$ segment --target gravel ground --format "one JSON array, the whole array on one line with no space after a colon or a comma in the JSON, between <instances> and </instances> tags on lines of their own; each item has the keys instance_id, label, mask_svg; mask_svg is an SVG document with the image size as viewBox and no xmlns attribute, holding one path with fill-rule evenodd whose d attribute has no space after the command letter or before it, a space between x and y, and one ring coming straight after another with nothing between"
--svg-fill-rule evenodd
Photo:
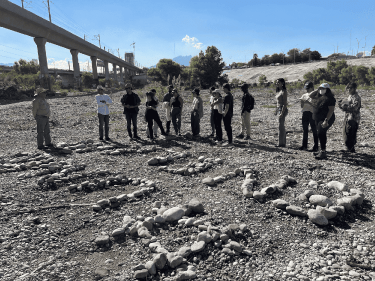
<instances>
[{"instance_id":1,"label":"gravel ground","mask_svg":"<svg viewBox=\"0 0 375 281\"><path fill-rule=\"evenodd\" d=\"M56 149L41 151L36 150L36 123L32 118L30 101L12 103L1 101L3 116L0 128L3 132L0 144L0 256L0 277L5 280L135 280L134 272L142 271L142 266L156 255L151 243L160 243L160 248L170 253L195 243L203 231L207 233L229 233L229 240L220 237L216 242L207 242L203 248L186 256L177 268L169 264L152 276L148 276L148 280L183 280L182 272L193 272L196 280L370 280L375 277L375 236L373 221L375 217L373 207L375 182L374 133L374 92L360 91L363 107L356 154L343 153L341 130L343 113L336 107L336 122L328 133L328 160L317 161L310 152L296 150L302 143L301 111L297 99L301 93L289 93L289 114L286 119L287 148L276 148L278 122L273 114L275 105L274 94L266 91L253 93L257 104L251 115L252 125L252 140L248 142L236 140L234 146L227 148L217 146L206 135L210 134L208 106L201 122L201 138L192 140L189 136L161 138L154 142L147 140L143 104L138 118L140 141L129 141L120 101L123 92L111 94L115 104L111 107L110 134L112 141L103 144L98 141L97 118L93 95L85 94L50 99L51 110L51 133L54 143L62 143L73 150L67 155ZM315 207L298 196L311 187L310 180L315 180L314 193L329 197L334 203L346 193L327 186L329 181L340 181L350 188L361 189L365 196L363 204L330 220L327 226L318 226L305 217L291 215L273 206L272 200L282 199L307 211ZM205 211L193 213L189 217L201 222L191 226L175 221L168 223L156 223L145 237L124 235L116 239L112 237L113 231L124 226L124 216L146 223L147 218L153 217L161 205L170 208L187 204L195 197L202 204ZM268 195L262 200L244 197L241 187L247 169L256 181L254 191L270 186L286 174L293 177L297 183ZM195 165L207 157L212 166L198 173L188 175L166 172ZM116 198L123 193L127 199L120 204L95 212L92 206L102 199ZM190 94L182 93L186 103L183 114L182 134L190 133ZM65 169L65 176L49 183L40 181L43 169L60 173ZM165 167L148 165L148 160L154 157L171 157ZM202 183L204 178L222 176L226 179L211 186ZM236 113L233 120L234 135L239 134L240 116ZM239 112L241 93L235 92L235 112ZM84 187L81 191L68 191L72 184ZM108 237L102 246L97 237ZM235 176L228 176L237 169L243 172ZM208 104L208 94L204 92L203 100ZM164 124L164 112L159 111ZM142 188L141 195L134 195ZM106 185L99 186L102 179Z\"/></svg>"}]
</instances>

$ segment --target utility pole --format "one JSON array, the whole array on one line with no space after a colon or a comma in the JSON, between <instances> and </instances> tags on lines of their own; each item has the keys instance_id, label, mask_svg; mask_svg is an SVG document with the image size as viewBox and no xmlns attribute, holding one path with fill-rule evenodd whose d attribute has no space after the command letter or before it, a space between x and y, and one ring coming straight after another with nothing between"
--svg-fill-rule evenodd
<instances>
[{"instance_id":1,"label":"utility pole","mask_svg":"<svg viewBox=\"0 0 375 281\"><path fill-rule=\"evenodd\" d=\"M98 40L100 49L101 47L100 38L100 34L96 35L93 36L95 37L94 40Z\"/></svg>"},{"instance_id":2,"label":"utility pole","mask_svg":"<svg viewBox=\"0 0 375 281\"><path fill-rule=\"evenodd\" d=\"M364 53L364 58L366 55L365 51L366 45L366 39L368 35L365 36L365 40Z\"/></svg>"},{"instance_id":3,"label":"utility pole","mask_svg":"<svg viewBox=\"0 0 375 281\"><path fill-rule=\"evenodd\" d=\"M358 44L357 53L358 55L359 48L359 44L361 40L359 40L356 38Z\"/></svg>"},{"instance_id":4,"label":"utility pole","mask_svg":"<svg viewBox=\"0 0 375 281\"><path fill-rule=\"evenodd\" d=\"M50 8L50 4L49 0L47 0L48 5L49 19L51 23L51 17Z\"/></svg>"},{"instance_id":5,"label":"utility pole","mask_svg":"<svg viewBox=\"0 0 375 281\"><path fill-rule=\"evenodd\" d=\"M69 70L70 72L70 61L68 61Z\"/></svg>"},{"instance_id":6,"label":"utility pole","mask_svg":"<svg viewBox=\"0 0 375 281\"><path fill-rule=\"evenodd\" d=\"M22 4L22 8L24 8L24 0L21 0Z\"/></svg>"},{"instance_id":7,"label":"utility pole","mask_svg":"<svg viewBox=\"0 0 375 281\"><path fill-rule=\"evenodd\" d=\"M130 43L130 46L133 46L133 55L135 60L135 43L134 41L131 45Z\"/></svg>"},{"instance_id":8,"label":"utility pole","mask_svg":"<svg viewBox=\"0 0 375 281\"><path fill-rule=\"evenodd\" d=\"M119 47L117 50L119 58L121 58L119 51Z\"/></svg>"}]
</instances>

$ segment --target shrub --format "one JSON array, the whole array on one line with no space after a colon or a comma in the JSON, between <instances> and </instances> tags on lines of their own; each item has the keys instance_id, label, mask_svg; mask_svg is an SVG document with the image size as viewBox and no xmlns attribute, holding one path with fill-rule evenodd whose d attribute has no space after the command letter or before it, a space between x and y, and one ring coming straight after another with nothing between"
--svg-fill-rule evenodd
<instances>
[{"instance_id":1,"label":"shrub","mask_svg":"<svg viewBox=\"0 0 375 281\"><path fill-rule=\"evenodd\" d=\"M266 81L267 83L267 79L265 75L263 73L261 76L260 75L258 80L261 86L262 85L263 86Z\"/></svg>"},{"instance_id":2,"label":"shrub","mask_svg":"<svg viewBox=\"0 0 375 281\"><path fill-rule=\"evenodd\" d=\"M95 82L91 73L85 72L82 75L82 83L85 88L90 88L90 90L93 86L93 85Z\"/></svg>"}]
</instances>

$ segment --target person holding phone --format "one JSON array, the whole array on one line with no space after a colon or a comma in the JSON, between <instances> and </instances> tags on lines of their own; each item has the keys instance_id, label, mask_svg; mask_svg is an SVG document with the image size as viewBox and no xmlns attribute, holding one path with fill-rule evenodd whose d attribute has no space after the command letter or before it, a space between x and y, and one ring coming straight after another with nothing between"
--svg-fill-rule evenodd
<instances>
[{"instance_id":1,"label":"person holding phone","mask_svg":"<svg viewBox=\"0 0 375 281\"><path fill-rule=\"evenodd\" d=\"M287 92L285 80L282 78L280 78L276 80L276 98L277 102L276 113L279 123L279 136L278 145L275 146L277 147L285 147L286 145L286 137L285 120L287 113L288 115L287 100Z\"/></svg>"},{"instance_id":2,"label":"person holding phone","mask_svg":"<svg viewBox=\"0 0 375 281\"><path fill-rule=\"evenodd\" d=\"M98 85L97 87L98 95L95 96L96 101L97 105L99 124L99 140L103 140L103 127L104 125L105 136L105 140L109 141L110 140L109 135L109 109L108 105L112 104L113 103L110 97L106 94L104 94L104 90L102 86Z\"/></svg>"},{"instance_id":3,"label":"person holding phone","mask_svg":"<svg viewBox=\"0 0 375 281\"><path fill-rule=\"evenodd\" d=\"M316 159L320 160L327 158L326 151L327 137L327 133L328 129L332 126L335 120L335 116L334 112L336 100L332 92L328 83L322 83L317 90L313 91L308 96L313 99L317 99L316 103L317 105L315 109L313 118L315 121L317 129L318 138L320 142L321 150L314 153Z\"/></svg>"}]
</instances>

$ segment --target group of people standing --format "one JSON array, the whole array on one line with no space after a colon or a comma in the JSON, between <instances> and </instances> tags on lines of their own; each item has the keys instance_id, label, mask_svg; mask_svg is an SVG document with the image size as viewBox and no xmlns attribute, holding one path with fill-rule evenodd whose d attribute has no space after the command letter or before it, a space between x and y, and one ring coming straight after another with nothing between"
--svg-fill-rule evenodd
<instances>
[{"instance_id":1,"label":"group of people standing","mask_svg":"<svg viewBox=\"0 0 375 281\"><path fill-rule=\"evenodd\" d=\"M326 159L327 132L331 127L335 121L335 111L336 100L332 92L328 83L323 83L315 90L312 81L306 81L304 88L306 92L300 99L302 111L302 121L303 135L302 146L298 149L303 150L308 150L308 130L310 125L313 136L314 144L312 150L316 159ZM346 146L346 151L354 153L357 136L357 132L360 120L361 99L356 90L358 85L355 83L348 83L345 90L349 92L349 98L338 103L340 109L345 112L345 116L343 128L343 139ZM284 79L280 78L276 82L277 113L279 122L279 142L277 146L282 147L286 147L286 141L285 118L288 113L287 102L287 92Z\"/></svg>"},{"instance_id":2,"label":"group of people standing","mask_svg":"<svg viewBox=\"0 0 375 281\"><path fill-rule=\"evenodd\" d=\"M336 120L334 112L336 101L328 83L322 83L316 91L312 82L308 81L304 87L306 92L301 98L303 138L300 150L308 150L308 130L310 124L314 142L312 149L317 159L326 159L327 132ZM152 90L146 93L146 103L145 120L147 124L147 136L151 139L157 138L157 129L160 128L161 134L166 135L170 134L171 122L176 135L181 136L181 118L184 105L184 101L175 88L171 84L168 88L168 93L163 97L162 106L165 111L166 119L165 130L158 112L159 102L156 97L156 90ZM230 146L233 141L232 121L233 113L233 97L230 84L223 84L223 93L214 87L210 87L210 105L211 109L210 120L212 131L210 137L214 137L217 145ZM338 103L340 109L345 112L343 131L343 138L348 152L355 152L356 137L360 119L361 98L356 91L357 87L356 83L350 83L345 87L349 94L348 99ZM44 143L48 147L52 147L49 125L50 108L46 98L46 90L37 89L33 106L33 115L37 122L37 141L39 150L45 148ZM141 100L137 94L133 92L131 84L125 84L126 93L121 99L127 124L127 129L130 139L139 139L137 128L137 119ZM286 147L286 137L285 120L288 113L287 92L284 78L278 78L276 82L276 114L279 122L278 147ZM99 94L95 96L98 111L99 129L99 140L109 140L109 105L114 103L110 97L104 93L103 87L99 85L97 89ZM241 132L235 138L250 140L251 136L250 114L255 104L254 97L248 92L249 85L245 83L240 86L243 93L241 105ZM200 95L200 90L197 88L192 91L193 99L191 110L191 128L193 137L198 137L200 133L200 121L204 114L203 101ZM222 122L227 135L228 142L223 144Z\"/></svg>"}]
</instances>

